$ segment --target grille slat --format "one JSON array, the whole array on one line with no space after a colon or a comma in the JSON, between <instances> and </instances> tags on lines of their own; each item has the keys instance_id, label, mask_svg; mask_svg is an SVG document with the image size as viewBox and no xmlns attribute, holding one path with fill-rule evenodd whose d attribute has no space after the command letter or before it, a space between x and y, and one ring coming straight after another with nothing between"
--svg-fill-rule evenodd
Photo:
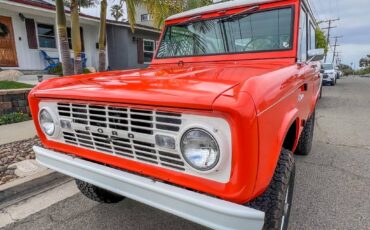
<instances>
[{"instance_id":1,"label":"grille slat","mask_svg":"<svg viewBox=\"0 0 370 230\"><path fill-rule=\"evenodd\" d=\"M158 149L156 145L147 141L152 139L154 142L154 137L148 137L154 135L156 131L175 132L179 132L182 121L182 115L179 113L175 113L163 111L146 110L128 107L118 107L97 105L68 103L58 103L57 107L59 116L71 119L73 123L85 125L89 126L91 131L77 129L73 130L63 130L63 137L65 143L90 149L108 154L117 156L150 164L154 164L175 170L185 171L185 164L181 156L177 153L163 151ZM112 136L92 131L94 127L97 128L108 128L112 130L123 131L133 134L133 140L119 136ZM150 135L143 139L142 135Z\"/></svg>"},{"instance_id":2,"label":"grille slat","mask_svg":"<svg viewBox=\"0 0 370 230\"><path fill-rule=\"evenodd\" d=\"M160 156L160 160L167 163L173 164L179 166L184 166L184 162L172 159L173 158L161 157Z\"/></svg>"},{"instance_id":3,"label":"grille slat","mask_svg":"<svg viewBox=\"0 0 370 230\"><path fill-rule=\"evenodd\" d=\"M144 134L153 135L155 130L163 130L177 133L182 122L181 118L181 114L159 111L143 110L126 107L118 107L94 105L72 104L58 103L58 114L63 117L72 117L74 122L80 124L113 129L129 131Z\"/></svg>"}]
</instances>

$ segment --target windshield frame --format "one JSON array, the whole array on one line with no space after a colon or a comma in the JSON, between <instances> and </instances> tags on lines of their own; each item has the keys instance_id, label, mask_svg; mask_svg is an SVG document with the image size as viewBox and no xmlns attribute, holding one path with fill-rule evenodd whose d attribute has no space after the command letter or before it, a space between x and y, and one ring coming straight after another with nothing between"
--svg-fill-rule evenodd
<instances>
[{"instance_id":1,"label":"windshield frame","mask_svg":"<svg viewBox=\"0 0 370 230\"><path fill-rule=\"evenodd\" d=\"M165 27L158 46L157 47L155 55L155 59L164 59L185 58L215 56L228 55L247 54L272 52L274 53L279 52L292 51L296 48L294 46L296 37L295 33L296 17L296 9L295 11L296 6L292 4L280 6L257 10L251 13L246 13L247 17L259 13L271 11L285 9L291 9L291 25L290 32L291 36L290 47L285 49L265 50L246 51L240 52L231 52L203 54L194 55L172 56L168 56L162 57L158 56L160 47L164 41L166 35L171 26L176 26L176 23L167 25ZM204 19L193 21L187 24L196 23L202 21L206 21L218 19L222 20L222 19L231 16L229 15L224 15L222 16L217 16Z\"/></svg>"}]
</instances>

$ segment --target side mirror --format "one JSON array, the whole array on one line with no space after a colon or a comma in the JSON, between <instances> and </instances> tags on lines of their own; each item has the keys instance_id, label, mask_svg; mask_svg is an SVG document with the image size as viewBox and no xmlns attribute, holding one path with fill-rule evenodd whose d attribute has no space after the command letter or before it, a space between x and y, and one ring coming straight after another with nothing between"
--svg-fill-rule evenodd
<instances>
[{"instance_id":1,"label":"side mirror","mask_svg":"<svg viewBox=\"0 0 370 230\"><path fill-rule=\"evenodd\" d=\"M324 57L325 53L324 49L310 49L312 50L308 50L308 57L309 61L321 61Z\"/></svg>"},{"instance_id":2,"label":"side mirror","mask_svg":"<svg viewBox=\"0 0 370 230\"><path fill-rule=\"evenodd\" d=\"M324 73L326 71L322 69L321 68L320 73Z\"/></svg>"}]
</instances>

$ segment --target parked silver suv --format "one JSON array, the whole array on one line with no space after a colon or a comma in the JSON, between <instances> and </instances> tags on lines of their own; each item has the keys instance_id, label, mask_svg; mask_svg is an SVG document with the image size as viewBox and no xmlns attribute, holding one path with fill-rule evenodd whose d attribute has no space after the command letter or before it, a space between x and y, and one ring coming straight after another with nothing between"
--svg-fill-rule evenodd
<instances>
[{"instance_id":1,"label":"parked silver suv","mask_svg":"<svg viewBox=\"0 0 370 230\"><path fill-rule=\"evenodd\" d=\"M333 86L336 84L336 73L334 64L330 63L323 63L321 72L323 75L323 84L328 83Z\"/></svg>"}]
</instances>

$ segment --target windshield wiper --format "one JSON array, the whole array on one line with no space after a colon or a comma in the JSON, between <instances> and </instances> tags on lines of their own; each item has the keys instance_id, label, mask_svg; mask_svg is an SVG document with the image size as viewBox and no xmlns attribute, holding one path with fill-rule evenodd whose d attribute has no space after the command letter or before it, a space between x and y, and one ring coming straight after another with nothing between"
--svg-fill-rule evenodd
<instances>
[{"instance_id":1,"label":"windshield wiper","mask_svg":"<svg viewBox=\"0 0 370 230\"><path fill-rule=\"evenodd\" d=\"M261 6L257 5L252 7L251 7L244 10L240 12L227 16L220 21L223 21L221 22L234 20L240 18L239 16L251 15L253 13L257 11L260 7Z\"/></svg>"}]
</instances>

